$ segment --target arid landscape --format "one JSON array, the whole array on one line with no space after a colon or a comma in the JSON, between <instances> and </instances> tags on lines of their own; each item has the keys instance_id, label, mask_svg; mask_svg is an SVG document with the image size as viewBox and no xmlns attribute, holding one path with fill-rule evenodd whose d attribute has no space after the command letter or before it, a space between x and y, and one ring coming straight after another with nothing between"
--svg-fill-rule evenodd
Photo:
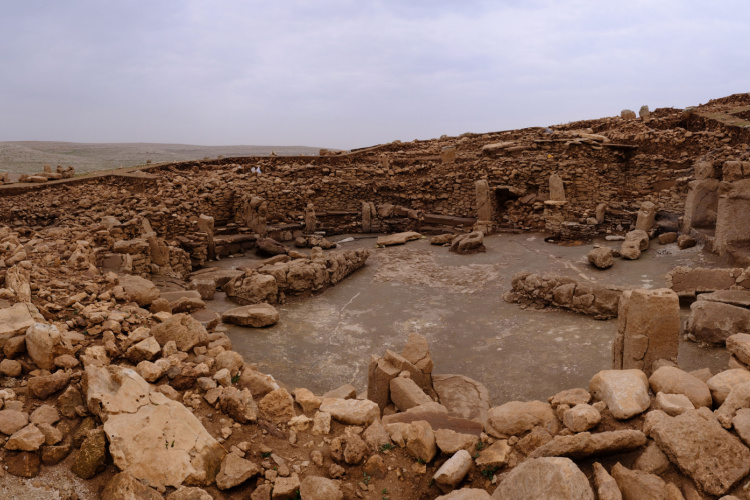
<instances>
[{"instance_id":1,"label":"arid landscape","mask_svg":"<svg viewBox=\"0 0 750 500\"><path fill-rule=\"evenodd\" d=\"M286 146L203 146L176 144L137 143L133 144L119 143L81 143L38 141L18 141L14 142L0 142L0 171L20 175L40 171L45 164L65 167L72 166L77 172L82 173L155 163L203 159L215 159L220 156L267 156L273 153L280 155L310 155L318 153L319 148Z\"/></svg>"},{"instance_id":2,"label":"arid landscape","mask_svg":"<svg viewBox=\"0 0 750 500\"><path fill-rule=\"evenodd\" d=\"M66 499L441 500L472 499L749 499L750 447L750 128L745 120L750 94L736 94L686 109L641 107L604 118L552 126L391 143L349 151L212 149L158 145L101 145L4 143L9 158L29 157L18 178L3 177L0 190L0 498ZM84 158L82 165L44 159ZM102 172L93 171L130 162L133 166Z\"/></svg>"}]
</instances>

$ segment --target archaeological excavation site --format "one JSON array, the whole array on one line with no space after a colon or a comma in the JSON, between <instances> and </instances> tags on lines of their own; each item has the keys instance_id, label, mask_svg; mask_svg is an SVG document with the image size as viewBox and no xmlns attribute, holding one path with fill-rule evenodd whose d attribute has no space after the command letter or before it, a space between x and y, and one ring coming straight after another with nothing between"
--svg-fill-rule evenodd
<instances>
[{"instance_id":1,"label":"archaeological excavation site","mask_svg":"<svg viewBox=\"0 0 750 500\"><path fill-rule=\"evenodd\" d=\"M737 94L685 109L639 107L605 118L550 126L383 144L349 151L321 149L318 155L230 157L144 165L77 175L73 167L40 164L36 173L0 177L0 499L120 500L300 500L750 499L750 94Z\"/></svg>"}]
</instances>

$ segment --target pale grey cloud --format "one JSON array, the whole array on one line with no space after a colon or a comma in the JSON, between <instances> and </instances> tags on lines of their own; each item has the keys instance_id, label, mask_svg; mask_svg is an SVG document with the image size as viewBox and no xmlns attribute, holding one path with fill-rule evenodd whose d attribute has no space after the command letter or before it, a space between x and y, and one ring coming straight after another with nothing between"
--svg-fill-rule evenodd
<instances>
[{"instance_id":1,"label":"pale grey cloud","mask_svg":"<svg viewBox=\"0 0 750 500\"><path fill-rule=\"evenodd\" d=\"M427 138L470 131L489 131L613 115L625 107L687 106L732 93L748 91L750 50L744 41L750 5L743 0L706 2L676 0L612 2L573 0L499 1L397 0L293 0L274 2L223 0L35 1L5 2L0 20L0 63L4 76L0 81L0 140L148 141L211 144L299 144L351 148L397 139Z\"/></svg>"}]
</instances>

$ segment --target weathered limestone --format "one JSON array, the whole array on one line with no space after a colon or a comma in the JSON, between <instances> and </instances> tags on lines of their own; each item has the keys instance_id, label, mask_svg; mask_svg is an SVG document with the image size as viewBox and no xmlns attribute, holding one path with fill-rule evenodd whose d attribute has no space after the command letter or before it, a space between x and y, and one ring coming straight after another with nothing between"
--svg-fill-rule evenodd
<instances>
[{"instance_id":1,"label":"weathered limestone","mask_svg":"<svg viewBox=\"0 0 750 500\"><path fill-rule=\"evenodd\" d=\"M162 347L168 342L174 341L178 350L187 352L198 346L205 346L209 343L207 330L200 323L189 315L180 313L172 316L164 322L156 325L151 329L151 333Z\"/></svg>"},{"instance_id":2,"label":"weathered limestone","mask_svg":"<svg viewBox=\"0 0 750 500\"><path fill-rule=\"evenodd\" d=\"M22 303L14 303L11 307L0 309L0 347L4 347L7 341L13 337L23 334L38 320L43 320L34 306L30 304Z\"/></svg>"},{"instance_id":3,"label":"weathered limestone","mask_svg":"<svg viewBox=\"0 0 750 500\"><path fill-rule=\"evenodd\" d=\"M543 306L550 305L567 309L605 319L613 318L617 316L620 297L622 293L622 288L575 280L566 276L550 275L540 275L527 272L520 272L513 276L511 283L513 289L502 296L505 301L526 304L531 303Z\"/></svg>"},{"instance_id":4,"label":"weathered limestone","mask_svg":"<svg viewBox=\"0 0 750 500\"><path fill-rule=\"evenodd\" d=\"M647 201L643 202L637 214L637 218L635 228L637 230L641 230L648 233L653 228L655 223L656 207L652 202Z\"/></svg>"},{"instance_id":5,"label":"weathered limestone","mask_svg":"<svg viewBox=\"0 0 750 500\"><path fill-rule=\"evenodd\" d=\"M119 277L119 283L123 288L128 300L135 302L140 306L148 306L160 296L158 288L150 281L139 276L125 275Z\"/></svg>"},{"instance_id":6,"label":"weathered limestone","mask_svg":"<svg viewBox=\"0 0 750 500\"><path fill-rule=\"evenodd\" d=\"M409 241L416 240L422 238L422 234L412 231L397 233L378 237L376 241L376 246L385 246L400 245L404 244Z\"/></svg>"},{"instance_id":7,"label":"weathered limestone","mask_svg":"<svg viewBox=\"0 0 750 500\"><path fill-rule=\"evenodd\" d=\"M257 196L251 196L246 198L243 204L243 223L255 233L261 236L265 236L268 232L267 225L267 218L268 204L264 199Z\"/></svg>"},{"instance_id":8,"label":"weathered limestone","mask_svg":"<svg viewBox=\"0 0 750 500\"><path fill-rule=\"evenodd\" d=\"M696 377L678 368L670 366L663 366L654 371L649 380L650 387L655 394L661 392L665 394L681 394L687 397L695 408L704 407L710 408L712 404L712 396L708 385Z\"/></svg>"},{"instance_id":9,"label":"weathered limestone","mask_svg":"<svg viewBox=\"0 0 750 500\"><path fill-rule=\"evenodd\" d=\"M279 314L275 307L268 304L263 303L259 304L254 304L230 309L222 314L222 322L243 326L249 326L255 328L260 328L276 324L279 320Z\"/></svg>"},{"instance_id":10,"label":"weathered limestone","mask_svg":"<svg viewBox=\"0 0 750 500\"><path fill-rule=\"evenodd\" d=\"M208 246L207 247L207 256L209 260L214 260L216 256L215 248L214 231L215 222L213 217L201 213L197 221L197 225L198 229L206 234Z\"/></svg>"},{"instance_id":11,"label":"weathered limestone","mask_svg":"<svg viewBox=\"0 0 750 500\"><path fill-rule=\"evenodd\" d=\"M387 405L390 399L390 384L391 380L398 376L401 370L387 360L373 355L371 356L368 375L368 386L367 395L368 399L376 403L379 407L381 412Z\"/></svg>"},{"instance_id":12,"label":"weathered limestone","mask_svg":"<svg viewBox=\"0 0 750 500\"><path fill-rule=\"evenodd\" d=\"M632 120L636 119L636 114L633 110L625 109L621 111L620 116L623 120Z\"/></svg>"},{"instance_id":13,"label":"weathered limestone","mask_svg":"<svg viewBox=\"0 0 750 500\"><path fill-rule=\"evenodd\" d=\"M416 406L427 403L431 403L434 401L426 394L422 390L414 381L406 377L395 377L390 382L390 397L393 402L400 411L405 411Z\"/></svg>"},{"instance_id":14,"label":"weathered limestone","mask_svg":"<svg viewBox=\"0 0 750 500\"><path fill-rule=\"evenodd\" d=\"M648 379L642 371L634 369L627 370L604 370L596 374L590 381L590 392L595 398L605 402L615 418L625 420L642 413L650 407L650 398L648 394Z\"/></svg>"},{"instance_id":15,"label":"weathered limestone","mask_svg":"<svg viewBox=\"0 0 750 500\"><path fill-rule=\"evenodd\" d=\"M745 179L732 182L725 182L719 185L719 191L715 238L713 245L713 251L720 255L730 254L737 249L746 248L750 241L750 235L747 229L750 225L750 179ZM750 264L747 260L747 255L743 255L744 259L744 265Z\"/></svg>"},{"instance_id":16,"label":"weathered limestone","mask_svg":"<svg viewBox=\"0 0 750 500\"><path fill-rule=\"evenodd\" d=\"M29 355L38 367L47 370L53 370L54 366L54 358L63 352L60 350L62 342L62 337L60 332L56 326L37 322L30 326L26 332L26 349Z\"/></svg>"},{"instance_id":17,"label":"weathered limestone","mask_svg":"<svg viewBox=\"0 0 750 500\"><path fill-rule=\"evenodd\" d=\"M638 449L646 444L646 437L643 432L636 430L622 430L618 431L608 431L592 434L588 432L577 433L569 436L556 436L550 441L536 449L529 458L548 457L567 457L575 459L580 459L597 456L602 456L628 452Z\"/></svg>"},{"instance_id":18,"label":"weathered limestone","mask_svg":"<svg viewBox=\"0 0 750 500\"><path fill-rule=\"evenodd\" d=\"M733 286L739 289L750 289L750 275L746 274L744 268L695 268L678 266L666 275L666 286L682 296L693 296L697 293L712 292L719 290L726 290Z\"/></svg>"},{"instance_id":19,"label":"weathered limestone","mask_svg":"<svg viewBox=\"0 0 750 500\"><path fill-rule=\"evenodd\" d=\"M549 176L549 188L550 192L549 199L551 201L566 201L566 198L564 186L562 179L558 174L555 173Z\"/></svg>"},{"instance_id":20,"label":"weathered limestone","mask_svg":"<svg viewBox=\"0 0 750 500\"><path fill-rule=\"evenodd\" d=\"M526 432L537 426L542 426L552 434L556 433L559 426L557 417L549 404L538 401L523 402L511 401L500 406L491 408L488 413L487 423L485 427L487 433L497 438L505 438Z\"/></svg>"},{"instance_id":21,"label":"weathered limestone","mask_svg":"<svg viewBox=\"0 0 750 500\"><path fill-rule=\"evenodd\" d=\"M648 105L643 105L639 110L639 117L644 120L648 120L650 116L650 111Z\"/></svg>"},{"instance_id":22,"label":"weathered limestone","mask_svg":"<svg viewBox=\"0 0 750 500\"><path fill-rule=\"evenodd\" d=\"M637 229L627 233L621 247L620 253L623 258L631 260L635 260L639 258L642 252L649 248L649 236L645 231Z\"/></svg>"},{"instance_id":23,"label":"weathered limestone","mask_svg":"<svg viewBox=\"0 0 750 500\"><path fill-rule=\"evenodd\" d=\"M154 486L178 486L185 481L189 484L208 485L214 481L225 452L191 412L181 404L157 392L150 392L149 384L133 371L119 366L97 367L89 364L85 371L84 385L89 409L104 422L104 429L110 444L109 450L115 463L121 469ZM170 467L154 467L154 464L170 464Z\"/></svg>"},{"instance_id":24,"label":"weathered limestone","mask_svg":"<svg viewBox=\"0 0 750 500\"><path fill-rule=\"evenodd\" d=\"M613 343L613 369L639 369L649 374L655 361L659 359L677 360L680 328L679 299L676 293L669 289L637 289L623 291L618 308L618 330Z\"/></svg>"},{"instance_id":25,"label":"weathered limestone","mask_svg":"<svg viewBox=\"0 0 750 500\"><path fill-rule=\"evenodd\" d=\"M317 221L314 204L311 202L306 205L304 213L305 230L305 234L312 234L316 231L317 227Z\"/></svg>"},{"instance_id":26,"label":"weathered limestone","mask_svg":"<svg viewBox=\"0 0 750 500\"><path fill-rule=\"evenodd\" d=\"M484 237L484 233L480 231L473 231L473 232L456 236L452 241L450 251L459 254L469 254L485 252L486 248L483 243Z\"/></svg>"},{"instance_id":27,"label":"weathered limestone","mask_svg":"<svg viewBox=\"0 0 750 500\"><path fill-rule=\"evenodd\" d=\"M600 463L595 462L593 466L594 470L594 480L596 487L597 497L601 500L622 500L622 495L616 481L612 477Z\"/></svg>"},{"instance_id":28,"label":"weathered limestone","mask_svg":"<svg viewBox=\"0 0 750 500\"><path fill-rule=\"evenodd\" d=\"M456 153L456 146L445 146L441 148L441 164L451 164L455 163Z\"/></svg>"},{"instance_id":29,"label":"weathered limestone","mask_svg":"<svg viewBox=\"0 0 750 500\"><path fill-rule=\"evenodd\" d=\"M371 233L374 220L377 216L377 211L373 202L362 202L362 233Z\"/></svg>"},{"instance_id":30,"label":"weathered limestone","mask_svg":"<svg viewBox=\"0 0 750 500\"><path fill-rule=\"evenodd\" d=\"M478 216L477 218L478 222L493 222L493 208L490 189L488 181L486 179L482 179L475 182L477 212Z\"/></svg>"},{"instance_id":31,"label":"weathered limestone","mask_svg":"<svg viewBox=\"0 0 750 500\"><path fill-rule=\"evenodd\" d=\"M720 344L725 343L727 338L735 334L750 331L750 309L719 302L708 300L701 300L701 295L698 300L691 305L691 312L685 330L701 341Z\"/></svg>"},{"instance_id":32,"label":"weathered limestone","mask_svg":"<svg viewBox=\"0 0 750 500\"><path fill-rule=\"evenodd\" d=\"M483 384L463 375L432 375L433 386L441 404L446 407L450 414L458 417L476 420L484 424L487 420L487 415L490 408L490 401L489 392Z\"/></svg>"},{"instance_id":33,"label":"weathered limestone","mask_svg":"<svg viewBox=\"0 0 750 500\"><path fill-rule=\"evenodd\" d=\"M321 412L329 413L331 417L340 422L350 425L369 425L381 415L377 403L367 400L324 398L320 407Z\"/></svg>"},{"instance_id":34,"label":"weathered limestone","mask_svg":"<svg viewBox=\"0 0 750 500\"><path fill-rule=\"evenodd\" d=\"M574 462L567 458L553 457L555 458L539 458L527 460L513 469L503 480L492 495L493 499L506 500L544 499L553 500L594 500L594 494L586 477L575 464Z\"/></svg>"},{"instance_id":35,"label":"weathered limestone","mask_svg":"<svg viewBox=\"0 0 750 500\"><path fill-rule=\"evenodd\" d=\"M676 417L670 417L659 411L650 412L644 424L644 432L654 439L660 448L679 469L693 480L702 490L711 495L722 495L750 472L750 451L739 439L723 429L708 409L702 409L686 412Z\"/></svg>"},{"instance_id":36,"label":"weathered limestone","mask_svg":"<svg viewBox=\"0 0 750 500\"><path fill-rule=\"evenodd\" d=\"M612 467L612 476L616 481L624 500L647 499L667 499L667 484L659 477L644 471L627 469L619 463Z\"/></svg>"},{"instance_id":37,"label":"weathered limestone","mask_svg":"<svg viewBox=\"0 0 750 500\"><path fill-rule=\"evenodd\" d=\"M447 492L455 489L464 478L473 465L472 456L465 450L461 450L456 453L439 468L433 477L434 481L443 492Z\"/></svg>"},{"instance_id":38,"label":"weathered limestone","mask_svg":"<svg viewBox=\"0 0 750 500\"><path fill-rule=\"evenodd\" d=\"M612 266L614 262L612 249L608 247L601 247L592 249L587 255L587 260L595 267L599 269L606 269Z\"/></svg>"}]
</instances>

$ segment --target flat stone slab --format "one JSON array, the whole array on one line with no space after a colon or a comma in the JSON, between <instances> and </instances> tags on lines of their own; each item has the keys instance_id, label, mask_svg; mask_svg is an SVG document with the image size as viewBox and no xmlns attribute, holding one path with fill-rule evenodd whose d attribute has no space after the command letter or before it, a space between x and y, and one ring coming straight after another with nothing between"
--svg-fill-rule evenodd
<instances>
[{"instance_id":1,"label":"flat stone slab","mask_svg":"<svg viewBox=\"0 0 750 500\"><path fill-rule=\"evenodd\" d=\"M4 346L7 340L17 335L23 334L35 321L27 305L23 303L17 303L8 308L0 309L0 347Z\"/></svg>"},{"instance_id":2,"label":"flat stone slab","mask_svg":"<svg viewBox=\"0 0 750 500\"><path fill-rule=\"evenodd\" d=\"M715 302L719 302L727 304L746 308L750 308L750 291L740 290L721 290L710 293L699 294L697 298L699 300L703 300Z\"/></svg>"},{"instance_id":3,"label":"flat stone slab","mask_svg":"<svg viewBox=\"0 0 750 500\"><path fill-rule=\"evenodd\" d=\"M263 303L261 304L256 304L234 308L227 311L222 314L222 321L241 326L248 326L258 328L272 325L278 322L279 318L279 313L274 307L268 304Z\"/></svg>"},{"instance_id":4,"label":"flat stone slab","mask_svg":"<svg viewBox=\"0 0 750 500\"><path fill-rule=\"evenodd\" d=\"M396 233L391 235L381 236L377 238L376 245L381 246L388 246L405 244L408 241L420 239L423 236L419 233L410 231L408 232Z\"/></svg>"},{"instance_id":5,"label":"flat stone slab","mask_svg":"<svg viewBox=\"0 0 750 500\"><path fill-rule=\"evenodd\" d=\"M684 474L688 476L708 494L718 496L723 495L750 472L750 450L736 437L725 430L708 409L687 411L676 417L670 417L659 411L650 412L644 424L644 430L667 456Z\"/></svg>"},{"instance_id":6,"label":"flat stone slab","mask_svg":"<svg viewBox=\"0 0 750 500\"><path fill-rule=\"evenodd\" d=\"M479 436L484 430L481 422L462 418L453 417L443 412L425 412L415 411L383 416L382 421L384 426L395 423L410 423L417 421L424 420L428 422L434 431L441 429L445 429L452 430L458 433Z\"/></svg>"},{"instance_id":7,"label":"flat stone slab","mask_svg":"<svg viewBox=\"0 0 750 500\"><path fill-rule=\"evenodd\" d=\"M529 458L548 457L568 457L574 459L579 459L596 456L608 455L636 450L646 444L646 437L643 432L636 430L622 430L618 431L611 431L593 434L586 432L576 434L569 436L557 436L547 443L538 448L531 454Z\"/></svg>"}]
</instances>

